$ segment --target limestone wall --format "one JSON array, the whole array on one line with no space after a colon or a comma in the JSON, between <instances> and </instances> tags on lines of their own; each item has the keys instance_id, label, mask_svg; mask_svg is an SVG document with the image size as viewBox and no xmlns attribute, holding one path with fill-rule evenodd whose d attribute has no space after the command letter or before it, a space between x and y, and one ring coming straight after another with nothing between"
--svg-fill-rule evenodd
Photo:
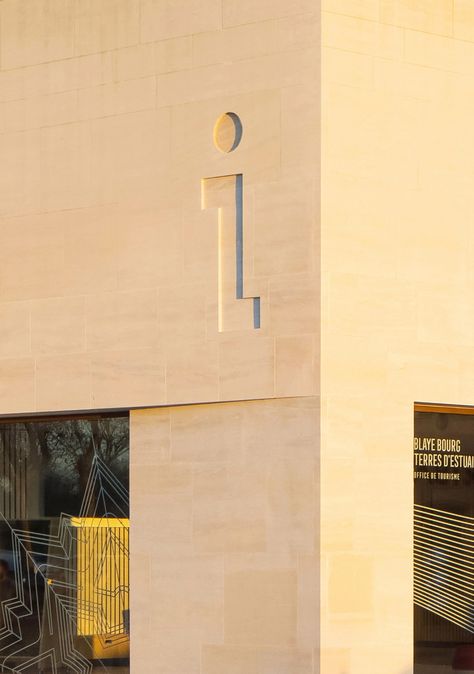
<instances>
[{"instance_id":1,"label":"limestone wall","mask_svg":"<svg viewBox=\"0 0 474 674\"><path fill-rule=\"evenodd\" d=\"M472 265L474 200L472 186L474 83L474 9L470 0L325 0L323 4L322 251L323 268L322 313L322 674L409 674L412 670L412 444L414 400L474 404L472 303L474 280Z\"/></svg>"},{"instance_id":2,"label":"limestone wall","mask_svg":"<svg viewBox=\"0 0 474 674\"><path fill-rule=\"evenodd\" d=\"M319 7L311 0L254 2L250 0L3 0L0 4L0 229L0 413L140 406L174 403L314 394L317 390L319 315ZM238 326L218 332L218 207L202 209L202 179L242 173L244 189L244 293L261 297L261 329ZM232 154L221 153L212 142L216 118L230 110L240 115L244 129L241 144Z\"/></svg>"},{"instance_id":3,"label":"limestone wall","mask_svg":"<svg viewBox=\"0 0 474 674\"><path fill-rule=\"evenodd\" d=\"M143 674L318 674L319 668L319 403L314 397L294 399L199 405L135 411L131 415L131 492L132 498L131 545L131 671Z\"/></svg>"},{"instance_id":4,"label":"limestone wall","mask_svg":"<svg viewBox=\"0 0 474 674\"><path fill-rule=\"evenodd\" d=\"M4 0L0 4L0 357L0 414L119 408L154 408L131 413L131 672L137 674L316 674L319 664L319 415L320 7L312 0ZM215 121L228 111L239 115L243 129L241 143L230 153L221 152L214 143ZM243 217L242 272L238 277L236 226ZM255 297L260 301L259 328L248 310Z\"/></svg>"}]
</instances>

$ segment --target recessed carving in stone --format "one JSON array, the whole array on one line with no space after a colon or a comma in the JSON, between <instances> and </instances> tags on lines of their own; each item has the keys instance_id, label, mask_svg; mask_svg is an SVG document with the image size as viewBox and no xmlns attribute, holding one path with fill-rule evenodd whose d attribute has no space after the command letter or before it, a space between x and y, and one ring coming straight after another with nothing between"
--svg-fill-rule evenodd
<instances>
[{"instance_id":1,"label":"recessed carving in stone","mask_svg":"<svg viewBox=\"0 0 474 674\"><path fill-rule=\"evenodd\" d=\"M217 149L224 153L228 153L234 151L240 143L242 138L243 129L241 121L238 115L233 112L227 112L219 117L214 126L214 143Z\"/></svg>"},{"instance_id":2,"label":"recessed carving in stone","mask_svg":"<svg viewBox=\"0 0 474 674\"><path fill-rule=\"evenodd\" d=\"M243 210L243 174L232 175L206 178L202 180L202 208L218 208L218 328L220 332L231 330L256 329L260 328L260 297L246 296L244 292L244 233Z\"/></svg>"}]
</instances>

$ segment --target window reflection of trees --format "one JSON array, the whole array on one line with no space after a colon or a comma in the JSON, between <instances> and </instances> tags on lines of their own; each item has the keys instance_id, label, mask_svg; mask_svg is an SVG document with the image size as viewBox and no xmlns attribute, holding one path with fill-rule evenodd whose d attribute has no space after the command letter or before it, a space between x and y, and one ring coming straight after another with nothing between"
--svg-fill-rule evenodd
<instances>
[{"instance_id":1,"label":"window reflection of trees","mask_svg":"<svg viewBox=\"0 0 474 674\"><path fill-rule=\"evenodd\" d=\"M91 417L19 422L0 424L0 486L4 495L2 511L7 520L28 517L57 516L62 512L76 515L88 480L94 456L101 458L126 489L128 489L128 466L129 432L127 417Z\"/></svg>"},{"instance_id":2,"label":"window reflection of trees","mask_svg":"<svg viewBox=\"0 0 474 674\"><path fill-rule=\"evenodd\" d=\"M129 434L128 416L93 416L32 420L17 420L0 423L0 558L5 566L8 581L18 593L16 622L10 630L4 630L0 659L0 670L4 672L8 660L8 671L24 671L25 659L43 657L44 652L54 652L59 662L62 658L61 639L67 638L79 672L90 671L90 664L81 669L81 652L90 660L108 664L124 664L123 672L128 671L128 536L128 498L122 496L128 494ZM98 610L102 620L89 619L89 624L105 626L107 634L89 634L77 627L79 618L83 619L89 610L94 617ZM61 623L50 623L51 601L57 608L64 604L66 612ZM0 590L0 616L9 600L9 593ZM111 524L95 529L94 519L106 516ZM90 506L81 517L83 505L89 498ZM66 537L60 535L62 522Z\"/></svg>"}]
</instances>

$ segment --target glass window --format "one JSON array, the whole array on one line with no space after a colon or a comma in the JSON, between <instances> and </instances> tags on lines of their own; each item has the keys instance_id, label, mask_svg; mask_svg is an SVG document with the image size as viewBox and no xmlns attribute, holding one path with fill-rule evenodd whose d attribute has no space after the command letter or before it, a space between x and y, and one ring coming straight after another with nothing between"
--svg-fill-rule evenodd
<instances>
[{"instance_id":1,"label":"glass window","mask_svg":"<svg viewBox=\"0 0 474 674\"><path fill-rule=\"evenodd\" d=\"M474 409L448 406L417 405L415 409L414 438L414 622L414 674L432 674L462 670L474 671L474 595L473 591L474 567Z\"/></svg>"},{"instance_id":2,"label":"glass window","mask_svg":"<svg viewBox=\"0 0 474 674\"><path fill-rule=\"evenodd\" d=\"M129 674L129 423L127 415L101 415L97 416L16 421L0 423L0 671L75 674L112 671L118 674Z\"/></svg>"}]
</instances>

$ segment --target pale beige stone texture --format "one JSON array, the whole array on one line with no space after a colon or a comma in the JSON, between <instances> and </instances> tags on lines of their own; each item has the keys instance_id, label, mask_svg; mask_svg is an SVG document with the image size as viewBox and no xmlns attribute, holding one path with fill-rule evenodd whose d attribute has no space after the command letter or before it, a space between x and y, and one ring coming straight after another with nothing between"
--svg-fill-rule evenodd
<instances>
[{"instance_id":1,"label":"pale beige stone texture","mask_svg":"<svg viewBox=\"0 0 474 674\"><path fill-rule=\"evenodd\" d=\"M278 91L267 86L265 90L249 95L244 92L225 96L219 91L209 100L189 101L187 89L179 103L188 103L173 108L172 117L173 146L172 169L177 180L186 181L186 185L196 194L196 186L202 179L243 173L244 199L246 198L246 185L268 181L279 176L280 166L280 97ZM221 153L215 146L213 140L213 129L218 118L227 111L237 112L243 125L243 132L240 145L233 153ZM158 77L158 105L163 93L160 89L160 80ZM177 73L176 77L185 78L188 73ZM256 107L260 110L259 117L253 113ZM201 197L200 189L197 195L199 205ZM216 68L205 68L206 72Z\"/></svg>"},{"instance_id":2,"label":"pale beige stone texture","mask_svg":"<svg viewBox=\"0 0 474 674\"><path fill-rule=\"evenodd\" d=\"M147 614L132 634L132 668L140 666L140 671L181 673L183 666L200 674L316 674L319 625L319 571L317 447L319 443L317 401L311 397L276 400L182 406L132 411L131 416L131 478L132 500L132 577L143 570L147 579L140 578L131 597L133 611Z\"/></svg>"},{"instance_id":3,"label":"pale beige stone texture","mask_svg":"<svg viewBox=\"0 0 474 674\"><path fill-rule=\"evenodd\" d=\"M338 49L325 48L324 53L324 59L325 67L330 68L333 75L334 80L341 84L348 86L355 86L369 89L373 87L374 77L374 59L370 56L346 51Z\"/></svg>"},{"instance_id":4,"label":"pale beige stone texture","mask_svg":"<svg viewBox=\"0 0 474 674\"><path fill-rule=\"evenodd\" d=\"M15 300L34 299L61 295L57 291L64 281L65 275L62 217L58 214L13 218L4 218L1 222L2 250L5 259L0 267L0 296L2 300Z\"/></svg>"},{"instance_id":5,"label":"pale beige stone texture","mask_svg":"<svg viewBox=\"0 0 474 674\"><path fill-rule=\"evenodd\" d=\"M155 64L154 59L155 47L154 43L148 43L144 44L139 44L116 50L113 54L114 62L114 70L117 81L137 79L151 76L155 74Z\"/></svg>"},{"instance_id":6,"label":"pale beige stone texture","mask_svg":"<svg viewBox=\"0 0 474 674\"><path fill-rule=\"evenodd\" d=\"M318 165L320 154L320 135L314 131L319 127L320 121L314 116L314 109L320 106L319 100L320 92L318 80L314 79L313 83L283 88L281 95L281 148L282 172L295 182L293 174L297 171L302 182L304 184L303 170L305 166L311 167L310 175L314 180L318 179ZM313 195L315 205L319 203L319 193L316 189ZM316 250L317 241L313 241ZM310 183L306 187L311 189Z\"/></svg>"},{"instance_id":7,"label":"pale beige stone texture","mask_svg":"<svg viewBox=\"0 0 474 674\"><path fill-rule=\"evenodd\" d=\"M154 77L143 77L136 79L131 79L120 82L101 85L91 88L80 89L77 93L77 118L82 119L99 118L119 114L123 114L152 109L155 107L156 91L156 81Z\"/></svg>"},{"instance_id":8,"label":"pale beige stone texture","mask_svg":"<svg viewBox=\"0 0 474 674\"><path fill-rule=\"evenodd\" d=\"M154 610L150 618L151 628L158 634L181 631L204 643L221 642L223 637L224 594L223 590L224 558L220 555L197 555L192 553L188 556L159 556L151 562L151 570L154 578L153 589L156 601L161 610Z\"/></svg>"},{"instance_id":9,"label":"pale beige stone texture","mask_svg":"<svg viewBox=\"0 0 474 674\"><path fill-rule=\"evenodd\" d=\"M65 91L51 94L44 94L16 100L3 102L0 106L0 128L2 133L7 133L11 131L21 131L59 124L71 123L77 119L77 91Z\"/></svg>"},{"instance_id":10,"label":"pale beige stone texture","mask_svg":"<svg viewBox=\"0 0 474 674\"><path fill-rule=\"evenodd\" d=\"M91 352L92 396L92 405L99 408L110 407L122 407L127 406L127 401L132 396L137 406L145 406L158 399L164 400L166 388L165 375L165 367L162 355L154 349L131 349L115 351L111 350Z\"/></svg>"},{"instance_id":11,"label":"pale beige stone texture","mask_svg":"<svg viewBox=\"0 0 474 674\"><path fill-rule=\"evenodd\" d=\"M85 349L86 339L85 306L84 297L54 298L33 302L31 306L31 345L32 353L41 354L51 354L63 352L78 352Z\"/></svg>"},{"instance_id":12,"label":"pale beige stone texture","mask_svg":"<svg viewBox=\"0 0 474 674\"><path fill-rule=\"evenodd\" d=\"M139 44L114 51L115 76L118 81L134 79L146 77L161 73L171 72L188 68L192 66L192 36L186 36Z\"/></svg>"},{"instance_id":13,"label":"pale beige stone texture","mask_svg":"<svg viewBox=\"0 0 474 674\"><path fill-rule=\"evenodd\" d=\"M132 674L316 674L318 661L317 584L319 580L318 489L319 393L319 143L320 7L311 0L3 0L0 4L0 220L0 414L147 407L131 413L132 587ZM205 179L243 175L243 294L261 299L261 328L240 324L238 308L224 331L219 332L218 260L220 219L228 225L221 259L230 261L235 240L235 193L223 204L205 194ZM224 153L214 143L214 123L226 111L238 114L244 129L236 150ZM227 280L228 304L238 305L232 273Z\"/></svg>"},{"instance_id":14,"label":"pale beige stone texture","mask_svg":"<svg viewBox=\"0 0 474 674\"><path fill-rule=\"evenodd\" d=\"M196 283L192 285L181 285L160 290L158 294L158 326L159 336L165 346L177 349L179 345L183 346L189 343L199 342L205 339L207 326L206 315L207 294L205 285Z\"/></svg>"},{"instance_id":15,"label":"pale beige stone texture","mask_svg":"<svg viewBox=\"0 0 474 674\"><path fill-rule=\"evenodd\" d=\"M225 601L225 639L231 643L238 643L287 646L296 643L296 573L290 569L276 569L274 570L244 570L226 575L224 591Z\"/></svg>"},{"instance_id":16,"label":"pale beige stone texture","mask_svg":"<svg viewBox=\"0 0 474 674\"><path fill-rule=\"evenodd\" d=\"M383 22L429 33L437 33L445 35L451 35L453 24L453 0L381 0L380 11L380 20Z\"/></svg>"},{"instance_id":17,"label":"pale beige stone texture","mask_svg":"<svg viewBox=\"0 0 474 674\"><path fill-rule=\"evenodd\" d=\"M449 89L449 76L443 77L434 69L407 63L377 58L374 62L374 84L379 89L384 89L388 95L400 95L432 101L441 100L446 96Z\"/></svg>"},{"instance_id":18,"label":"pale beige stone texture","mask_svg":"<svg viewBox=\"0 0 474 674\"><path fill-rule=\"evenodd\" d=\"M454 9L453 32L454 37L463 40L467 40L474 41L474 6L467 0L454 0Z\"/></svg>"},{"instance_id":19,"label":"pale beige stone texture","mask_svg":"<svg viewBox=\"0 0 474 674\"><path fill-rule=\"evenodd\" d=\"M221 2L217 0L141 0L141 41L146 42L198 33L220 28L222 24L222 17Z\"/></svg>"},{"instance_id":20,"label":"pale beige stone texture","mask_svg":"<svg viewBox=\"0 0 474 674\"><path fill-rule=\"evenodd\" d=\"M130 441L131 451L130 460L131 464L146 465L155 465L161 462L168 462L170 459L170 432L171 414L163 410L158 417L153 410L145 410L140 413L139 422L134 424L130 431L131 435ZM136 452L132 451L135 446L141 448Z\"/></svg>"},{"instance_id":21,"label":"pale beige stone texture","mask_svg":"<svg viewBox=\"0 0 474 674\"><path fill-rule=\"evenodd\" d=\"M0 402L4 414L13 413L15 409L22 409L27 412L34 410L34 392L35 370L34 359L25 357L23 358L16 358L0 359Z\"/></svg>"},{"instance_id":22,"label":"pale beige stone texture","mask_svg":"<svg viewBox=\"0 0 474 674\"><path fill-rule=\"evenodd\" d=\"M89 355L80 352L55 355L41 355L36 358L35 366L36 380L36 409L47 411L60 409L64 407L71 409L86 409L91 407L91 367ZM70 385L72 380L74 384Z\"/></svg>"},{"instance_id":23,"label":"pale beige stone texture","mask_svg":"<svg viewBox=\"0 0 474 674\"><path fill-rule=\"evenodd\" d=\"M281 399L273 401L263 401L258 405L244 405L243 410L245 415L244 434L244 445L247 461L261 463L283 461L294 452L298 453L299 458L305 465L309 465L316 460L317 456L314 451L314 444L319 432L319 406L317 398L304 397L300 399ZM275 415L279 421L278 425L275 424Z\"/></svg>"},{"instance_id":24,"label":"pale beige stone texture","mask_svg":"<svg viewBox=\"0 0 474 674\"><path fill-rule=\"evenodd\" d=\"M4 134L10 131L19 131L24 129L26 124L26 105L24 99L19 100L3 102L0 107L0 117L1 129Z\"/></svg>"},{"instance_id":25,"label":"pale beige stone texture","mask_svg":"<svg viewBox=\"0 0 474 674\"><path fill-rule=\"evenodd\" d=\"M227 674L241 674L241 672L246 672L246 674L261 674L258 650L252 647L211 645L203 647L202 660L202 674L220 674L224 671Z\"/></svg>"},{"instance_id":26,"label":"pale beige stone texture","mask_svg":"<svg viewBox=\"0 0 474 674\"><path fill-rule=\"evenodd\" d=\"M323 16L324 34L324 46L341 48L341 39L344 44L344 50L353 53L363 53L382 58L401 59L403 54L404 32L402 28L376 21L324 12Z\"/></svg>"},{"instance_id":27,"label":"pale beige stone texture","mask_svg":"<svg viewBox=\"0 0 474 674\"><path fill-rule=\"evenodd\" d=\"M254 552L263 552L266 548L266 522L265 471L260 467L201 466L195 471L194 490L194 507L193 528L195 545L197 550L204 553L229 552L237 553ZM220 504L216 509L216 502Z\"/></svg>"},{"instance_id":28,"label":"pale beige stone texture","mask_svg":"<svg viewBox=\"0 0 474 674\"><path fill-rule=\"evenodd\" d=\"M405 58L407 62L443 70L458 72L468 75L472 74L472 65L474 61L474 45L467 41L450 39L446 37L407 29L405 33Z\"/></svg>"},{"instance_id":29,"label":"pale beige stone texture","mask_svg":"<svg viewBox=\"0 0 474 674\"><path fill-rule=\"evenodd\" d=\"M155 69L157 73L162 73L171 72L188 68L192 66L193 47L192 36L185 36L172 39L167 38L159 41L154 44L154 55Z\"/></svg>"},{"instance_id":30,"label":"pale beige stone texture","mask_svg":"<svg viewBox=\"0 0 474 674\"><path fill-rule=\"evenodd\" d=\"M316 462L310 462L300 461L298 466L291 465L289 461L278 462L269 470L267 480L267 509L269 521L267 528L267 550L273 549L278 552L288 549L292 551L310 553L314 550L315 533L317 525L316 519L318 508L316 487L319 475Z\"/></svg>"},{"instance_id":31,"label":"pale beige stone texture","mask_svg":"<svg viewBox=\"0 0 474 674\"><path fill-rule=\"evenodd\" d=\"M162 557L169 558L171 551L176 560L184 555L189 555L193 550L193 478L191 466L185 464L179 465L164 464L156 465L134 463L131 468L132 516L141 526L136 527L133 545L134 554L146 554L151 564L153 559ZM153 581L147 589L150 596L153 592ZM135 600L142 601L138 594ZM152 653L156 655L154 648Z\"/></svg>"},{"instance_id":32,"label":"pale beige stone texture","mask_svg":"<svg viewBox=\"0 0 474 674\"><path fill-rule=\"evenodd\" d=\"M91 389L78 396L94 407L152 405L312 394L317 388L318 279L319 253L319 8L306 0L281 3L145 0L32 0L6 0L1 4L0 115L0 151L6 168L0 177L0 245L4 256L0 272L0 302L30 302L32 353L48 355L84 352L88 357ZM218 218L227 220L223 260L233 260L235 204L223 214L217 201L206 208L202 180L243 174L244 258L244 295L261 297L261 329L253 329L252 300L236 301L234 273L230 268L225 288L232 311L223 335L219 333L218 286ZM223 153L214 144L213 131L216 120L229 110L238 113L243 125L242 141L234 152ZM13 358L31 353L24 329L14 349L7 317L4 347L0 342L0 356ZM284 289L300 285L309 274L314 285L286 310ZM140 384L126 382L127 373L139 372ZM36 397L34 387L29 398L48 400L46 390ZM81 302L85 307L85 345L83 336ZM67 387L67 366L61 386ZM296 337L292 344L279 338ZM290 375L293 357L296 375Z\"/></svg>"},{"instance_id":33,"label":"pale beige stone texture","mask_svg":"<svg viewBox=\"0 0 474 674\"><path fill-rule=\"evenodd\" d=\"M40 130L41 163L45 167L40 180L40 209L48 211L59 211L70 208L81 208L92 205L96 200L97 185L92 172L92 153L91 132L88 124L84 122L74 122L76 123L47 127Z\"/></svg>"},{"instance_id":34,"label":"pale beige stone texture","mask_svg":"<svg viewBox=\"0 0 474 674\"><path fill-rule=\"evenodd\" d=\"M286 674L286 672L297 672L300 674L311 674L316 670L312 668L316 666L314 660L313 653L309 650L287 649L279 648L277 649L265 649L260 652L260 660L261 674Z\"/></svg>"},{"instance_id":35,"label":"pale beige stone texture","mask_svg":"<svg viewBox=\"0 0 474 674\"><path fill-rule=\"evenodd\" d=\"M218 372L219 374L217 343L203 340L202 341L181 343L171 346L167 349L166 370L167 398L172 401L191 402L195 400L206 401L216 400L219 396Z\"/></svg>"},{"instance_id":36,"label":"pale beige stone texture","mask_svg":"<svg viewBox=\"0 0 474 674\"><path fill-rule=\"evenodd\" d=\"M232 96L238 93L258 92L311 82L318 73L316 65L319 59L319 52L313 47L304 49L275 54L265 55L233 63L221 63L199 69L201 82L204 88L200 88L197 81L193 76L193 72L189 70L157 76L158 104L162 106L177 105L181 103L214 98L221 96Z\"/></svg>"},{"instance_id":37,"label":"pale beige stone texture","mask_svg":"<svg viewBox=\"0 0 474 674\"><path fill-rule=\"evenodd\" d=\"M30 303L26 302L2 302L0 305L0 357L17 357L29 355L31 350L30 311Z\"/></svg>"},{"instance_id":38,"label":"pale beige stone texture","mask_svg":"<svg viewBox=\"0 0 474 674\"><path fill-rule=\"evenodd\" d=\"M191 655L187 649L183 649L182 644L182 634L178 632L168 631L159 635L155 641L155 645L161 654L160 663L155 662L152 664L138 653L135 659L138 670L144 674L174 674L174 672L188 672L191 674L200 674L200 656L195 654Z\"/></svg>"},{"instance_id":39,"label":"pale beige stone texture","mask_svg":"<svg viewBox=\"0 0 474 674\"><path fill-rule=\"evenodd\" d=\"M350 654L349 649L326 648L322 654L321 659L321 665L325 670L334 674L345 674L350 671Z\"/></svg>"},{"instance_id":40,"label":"pale beige stone texture","mask_svg":"<svg viewBox=\"0 0 474 674\"><path fill-rule=\"evenodd\" d=\"M74 55L74 0L29 0L28 4L20 0L8 0L2 4L0 13L1 21L1 58L2 68L9 69L26 65L67 58Z\"/></svg>"},{"instance_id":41,"label":"pale beige stone texture","mask_svg":"<svg viewBox=\"0 0 474 674\"><path fill-rule=\"evenodd\" d=\"M204 66L221 62L225 60L237 61L261 55L310 46L314 44L319 26L319 17L316 12L311 14L300 14L279 19L246 24L207 33L201 33L193 36L194 66Z\"/></svg>"},{"instance_id":42,"label":"pale beige stone texture","mask_svg":"<svg viewBox=\"0 0 474 674\"><path fill-rule=\"evenodd\" d=\"M306 649L305 656L307 663L309 659L307 651L318 651L313 654L319 658L320 628L320 575L319 570L320 566L319 547L319 527L315 525L315 539L314 554L299 554L297 562L298 575L297 596L297 639L300 646ZM315 520L318 520L319 503L315 503ZM319 667L319 662L313 660L315 674Z\"/></svg>"},{"instance_id":43,"label":"pale beige stone texture","mask_svg":"<svg viewBox=\"0 0 474 674\"><path fill-rule=\"evenodd\" d=\"M469 299L473 291L471 216L473 209L468 163L473 150L471 120L474 101L472 66L474 59L468 3L381 0L380 16L358 13L362 4L325 0L324 7L329 12L323 23L323 52L322 219L322 311L321 600L321 674L378 674L382 661L385 674L406 674L413 669L412 526L413 490L412 455L413 403L419 401L472 404L474 397L471 374L473 329Z\"/></svg>"},{"instance_id":44,"label":"pale beige stone texture","mask_svg":"<svg viewBox=\"0 0 474 674\"><path fill-rule=\"evenodd\" d=\"M115 77L114 58L118 51L105 51L96 54L92 54L59 61L54 61L41 65L14 71L8 71L4 73L6 79L9 84L4 95L9 94L13 96L12 87L15 82L23 87L23 92L26 97L51 93L59 93L65 91L72 91L108 83L119 78ZM119 79L130 79L126 76Z\"/></svg>"},{"instance_id":45,"label":"pale beige stone texture","mask_svg":"<svg viewBox=\"0 0 474 674\"><path fill-rule=\"evenodd\" d=\"M264 277L309 272L315 267L316 247L313 242L315 209L314 198L315 191L312 181L298 177L257 185L254 192L254 240L255 254L254 269L255 275Z\"/></svg>"},{"instance_id":46,"label":"pale beige stone texture","mask_svg":"<svg viewBox=\"0 0 474 674\"><path fill-rule=\"evenodd\" d=\"M241 461L243 452L242 439L243 411L241 406L230 404L220 404L222 405L188 406L173 409L170 414L171 432L172 436L171 455L173 461L197 463L231 462L236 463Z\"/></svg>"},{"instance_id":47,"label":"pale beige stone texture","mask_svg":"<svg viewBox=\"0 0 474 674\"><path fill-rule=\"evenodd\" d=\"M266 398L274 396L274 340L263 335L249 335L240 333L240 336L229 336L224 333L219 341L219 398L226 399Z\"/></svg>"},{"instance_id":48,"label":"pale beige stone texture","mask_svg":"<svg viewBox=\"0 0 474 674\"><path fill-rule=\"evenodd\" d=\"M317 382L316 369L318 365L318 349L314 336L284 336L276 338L275 347L275 391L278 396L290 396L295 394L304 395L312 395L317 393Z\"/></svg>"},{"instance_id":49,"label":"pale beige stone texture","mask_svg":"<svg viewBox=\"0 0 474 674\"><path fill-rule=\"evenodd\" d=\"M181 288L184 276L183 271L183 226L181 213L177 209L138 208L131 206L113 212L110 218L116 241L117 288L125 290L133 288L139 289L163 287L171 290L163 290L164 295L176 287Z\"/></svg>"},{"instance_id":50,"label":"pale beige stone texture","mask_svg":"<svg viewBox=\"0 0 474 674\"><path fill-rule=\"evenodd\" d=\"M324 10L332 12L352 16L359 18L377 21L379 18L379 0L325 0L324 5Z\"/></svg>"},{"instance_id":51,"label":"pale beige stone texture","mask_svg":"<svg viewBox=\"0 0 474 674\"><path fill-rule=\"evenodd\" d=\"M289 672L298 672L298 674L313 674L313 657L311 651L303 651L295 649L266 647L264 650L253 647L223 646L210 646L203 649L202 674L220 674L224 672L228 674L239 674L243 671L247 674L285 674Z\"/></svg>"},{"instance_id":52,"label":"pale beige stone texture","mask_svg":"<svg viewBox=\"0 0 474 674\"><path fill-rule=\"evenodd\" d=\"M62 230L64 243L60 249L61 238L58 238L58 252L59 260L64 255L64 271L60 279L64 284L63 288L66 295L94 295L107 291L118 290L118 247L117 224L118 216L115 209L103 207L92 208L69 211L61 213ZM59 294L59 282L55 294ZM128 252L133 256L133 251Z\"/></svg>"},{"instance_id":53,"label":"pale beige stone texture","mask_svg":"<svg viewBox=\"0 0 474 674\"><path fill-rule=\"evenodd\" d=\"M302 275L293 279L291 286L281 279L277 279L270 284L269 296L270 328L273 334L287 335L300 334L311 334L314 326L318 319L318 303L319 293L316 279L308 275Z\"/></svg>"},{"instance_id":54,"label":"pale beige stone texture","mask_svg":"<svg viewBox=\"0 0 474 674\"><path fill-rule=\"evenodd\" d=\"M155 290L145 290L119 293L103 293L88 297L86 303L86 335L88 347L94 351L110 348L115 349L152 348L156 346L157 334L157 299Z\"/></svg>"},{"instance_id":55,"label":"pale beige stone texture","mask_svg":"<svg viewBox=\"0 0 474 674\"><path fill-rule=\"evenodd\" d=\"M88 127L91 140L91 148L88 156L98 172L98 181L94 184L95 200L110 203L118 203L136 208L150 205L159 206L161 211L167 207L169 186L165 178L169 164L170 146L169 140L170 124L170 110L143 110L138 112L96 119Z\"/></svg>"},{"instance_id":56,"label":"pale beige stone texture","mask_svg":"<svg viewBox=\"0 0 474 674\"><path fill-rule=\"evenodd\" d=\"M244 24L248 24L263 20L307 13L315 9L314 2L310 0L262 0L258 3L252 2L252 0L223 0L223 18L224 26Z\"/></svg>"},{"instance_id":57,"label":"pale beige stone texture","mask_svg":"<svg viewBox=\"0 0 474 674\"><path fill-rule=\"evenodd\" d=\"M28 101L24 99L23 103L25 109L24 114L23 128L35 128L70 123L78 119L78 93L75 91L64 91L35 97Z\"/></svg>"},{"instance_id":58,"label":"pale beige stone texture","mask_svg":"<svg viewBox=\"0 0 474 674\"><path fill-rule=\"evenodd\" d=\"M140 652L138 647L146 640L147 636L150 632L150 617L152 609L152 600L150 596L149 590L151 579L151 560L149 555L137 553L135 559L135 577L133 581L136 589L136 595L134 605L136 610L142 616L142 620L138 621L133 627L134 633L134 638L130 643L131 658L133 658L134 664L140 671L144 671L146 666L146 658L140 658ZM133 532L133 528L130 529L130 537L132 540Z\"/></svg>"},{"instance_id":59,"label":"pale beige stone texture","mask_svg":"<svg viewBox=\"0 0 474 674\"><path fill-rule=\"evenodd\" d=\"M182 276L189 288L194 284L204 284L209 290L210 296L217 306L218 258L217 215L213 209L196 211L193 207L185 207L183 210L182 235L182 247L181 251L182 257ZM217 318L213 328L213 333L216 329Z\"/></svg>"},{"instance_id":60,"label":"pale beige stone texture","mask_svg":"<svg viewBox=\"0 0 474 674\"><path fill-rule=\"evenodd\" d=\"M372 578L373 572L370 558L358 555L341 555L334 558L331 568L329 583L329 610L334 613L369 613L372 608L372 589L373 583Z\"/></svg>"},{"instance_id":61,"label":"pale beige stone texture","mask_svg":"<svg viewBox=\"0 0 474 674\"><path fill-rule=\"evenodd\" d=\"M75 4L74 41L74 51L76 55L80 55L120 48L137 43L139 39L140 0L76 0Z\"/></svg>"}]
</instances>

